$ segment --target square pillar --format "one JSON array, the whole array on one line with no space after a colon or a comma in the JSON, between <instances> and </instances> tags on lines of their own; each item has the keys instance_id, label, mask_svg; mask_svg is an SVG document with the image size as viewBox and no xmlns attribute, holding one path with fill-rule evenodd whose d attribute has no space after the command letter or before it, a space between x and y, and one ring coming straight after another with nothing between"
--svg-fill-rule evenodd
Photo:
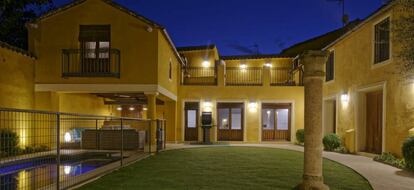
<instances>
[{"instance_id":1,"label":"square pillar","mask_svg":"<svg viewBox=\"0 0 414 190\"><path fill-rule=\"evenodd\" d=\"M157 129L157 123L156 118L157 120L156 103L156 98L158 94L157 92L153 93L145 93L145 94L147 98L147 119L150 120L149 137L149 142L146 144L145 149L146 152L150 152L152 153L156 152L157 148L157 141L156 137Z\"/></svg>"}]
</instances>

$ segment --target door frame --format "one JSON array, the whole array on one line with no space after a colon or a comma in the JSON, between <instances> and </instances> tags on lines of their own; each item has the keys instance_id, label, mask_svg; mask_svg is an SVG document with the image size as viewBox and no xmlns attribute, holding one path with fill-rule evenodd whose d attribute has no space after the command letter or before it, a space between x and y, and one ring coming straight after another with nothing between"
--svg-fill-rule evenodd
<instances>
[{"instance_id":1,"label":"door frame","mask_svg":"<svg viewBox=\"0 0 414 190\"><path fill-rule=\"evenodd\" d=\"M323 131L325 128L325 117L326 117L324 113L325 113L325 102L328 101L335 101L335 130L335 134L338 134L338 122L339 116L338 118L339 112L339 102L340 98L338 96L340 95L331 95L333 96L328 96L323 98L322 117L322 121Z\"/></svg>"},{"instance_id":2,"label":"door frame","mask_svg":"<svg viewBox=\"0 0 414 190\"><path fill-rule=\"evenodd\" d=\"M184 103L184 141L189 142L194 142L199 140L199 132L200 124L199 126L200 112L200 102L194 101L188 101ZM196 137L195 140L186 140L186 133L188 126L187 128L188 116L188 110L196 110L196 126L194 130L195 130ZM198 109L186 109L186 104L189 103L193 103L198 105L197 108Z\"/></svg>"},{"instance_id":3,"label":"door frame","mask_svg":"<svg viewBox=\"0 0 414 190\"><path fill-rule=\"evenodd\" d=\"M215 102L215 108L213 108L213 112L215 113L214 119L216 122L217 127L216 125L215 137L216 141L219 141L218 136L219 127L218 126L218 104L221 103L242 103L243 105L242 110L243 108L242 118L243 116L243 122L242 120L243 127L242 129L243 137L242 141L228 141L231 142L246 142L246 129L247 127L246 122L247 118L246 115L246 111L248 103L249 102L244 99L217 99ZM227 142L225 141L220 141L223 142Z\"/></svg>"},{"instance_id":4,"label":"door frame","mask_svg":"<svg viewBox=\"0 0 414 190\"><path fill-rule=\"evenodd\" d=\"M383 106L382 109L382 146L381 148L382 152L385 152L386 135L386 110L387 84L386 80L382 82L380 82L368 85L363 86L357 89L356 92L355 104L357 109L355 109L355 127L356 125L355 134L355 147L357 152L361 152L365 151L366 142L366 138L364 137L366 134L365 129L366 131L366 103L365 99L367 93L372 92L379 91L381 90L383 94L382 101Z\"/></svg>"},{"instance_id":5,"label":"door frame","mask_svg":"<svg viewBox=\"0 0 414 190\"><path fill-rule=\"evenodd\" d=\"M187 141L185 141L185 129L186 121L185 114L186 116L185 103L188 102L198 102L199 104L199 112L197 117L200 117L201 111L202 113L201 106L201 101L198 99L183 99L181 102L181 130L181 140L182 142L187 142ZM199 128L198 130L200 130Z\"/></svg>"},{"instance_id":6,"label":"door frame","mask_svg":"<svg viewBox=\"0 0 414 190\"><path fill-rule=\"evenodd\" d=\"M259 118L260 116L259 123L258 132L259 136L258 139L260 143L265 142L269 142L267 141L263 141L262 138L262 118L261 120L262 114L262 110L263 112L262 105L264 103L279 104L290 103L291 105L291 116L290 121L291 125L290 136L290 142L295 142L296 140L296 136L295 134L297 129L296 128L295 122L296 114L295 109L296 105L295 100L263 100L257 103L259 104L258 109L260 109L260 113Z\"/></svg>"},{"instance_id":7,"label":"door frame","mask_svg":"<svg viewBox=\"0 0 414 190\"><path fill-rule=\"evenodd\" d=\"M264 140L263 137L263 130L264 132L263 125L263 113L264 109L270 109L274 110L283 109L287 109L289 110L288 115L288 140L286 139L283 140L286 140L288 142L292 141L291 140L292 126L292 104L290 103L261 103L261 108L260 117L259 115L261 122L259 123L261 123L260 127L262 135L261 136L261 141L268 142L272 142L279 141L284 139L276 139L275 138L272 140ZM274 133L277 131L277 121L275 117L274 123L275 125L273 129ZM270 108L263 108L263 104L271 104L275 105Z\"/></svg>"}]
</instances>

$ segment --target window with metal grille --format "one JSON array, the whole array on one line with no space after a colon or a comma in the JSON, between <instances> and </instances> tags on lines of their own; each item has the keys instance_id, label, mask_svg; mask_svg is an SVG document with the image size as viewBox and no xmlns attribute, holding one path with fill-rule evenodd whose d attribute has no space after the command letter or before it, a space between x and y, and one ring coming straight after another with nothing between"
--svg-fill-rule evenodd
<instances>
[{"instance_id":1,"label":"window with metal grille","mask_svg":"<svg viewBox=\"0 0 414 190\"><path fill-rule=\"evenodd\" d=\"M377 64L385 61L389 59L390 57L390 18L387 18L375 25L375 33L374 60L374 64Z\"/></svg>"},{"instance_id":2,"label":"window with metal grille","mask_svg":"<svg viewBox=\"0 0 414 190\"><path fill-rule=\"evenodd\" d=\"M329 55L328 62L327 60L326 67L326 80L327 82L333 80L334 78L334 65L335 55L334 51L331 51Z\"/></svg>"}]
</instances>

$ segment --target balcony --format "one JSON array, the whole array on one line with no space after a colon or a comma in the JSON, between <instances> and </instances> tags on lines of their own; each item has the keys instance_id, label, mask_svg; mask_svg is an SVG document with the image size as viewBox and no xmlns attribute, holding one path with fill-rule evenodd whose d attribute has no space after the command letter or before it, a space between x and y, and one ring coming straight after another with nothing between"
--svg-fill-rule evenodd
<instances>
[{"instance_id":1,"label":"balcony","mask_svg":"<svg viewBox=\"0 0 414 190\"><path fill-rule=\"evenodd\" d=\"M261 86L263 83L263 68L261 67L244 68L234 67L227 67L226 70L226 77L225 84L228 86Z\"/></svg>"},{"instance_id":2,"label":"balcony","mask_svg":"<svg viewBox=\"0 0 414 190\"><path fill-rule=\"evenodd\" d=\"M295 84L291 76L291 68L287 67L278 67L274 68L271 68L270 71L270 85L273 86L291 86Z\"/></svg>"},{"instance_id":3,"label":"balcony","mask_svg":"<svg viewBox=\"0 0 414 190\"><path fill-rule=\"evenodd\" d=\"M206 67L208 68L200 67L185 67L187 68L183 68L184 73L183 80L183 84L186 85L217 85L217 71L216 67Z\"/></svg>"},{"instance_id":4,"label":"balcony","mask_svg":"<svg viewBox=\"0 0 414 190\"><path fill-rule=\"evenodd\" d=\"M97 51L86 51L79 49L62 49L62 77L115 77L120 78L120 51L117 49L104 49Z\"/></svg>"}]
</instances>

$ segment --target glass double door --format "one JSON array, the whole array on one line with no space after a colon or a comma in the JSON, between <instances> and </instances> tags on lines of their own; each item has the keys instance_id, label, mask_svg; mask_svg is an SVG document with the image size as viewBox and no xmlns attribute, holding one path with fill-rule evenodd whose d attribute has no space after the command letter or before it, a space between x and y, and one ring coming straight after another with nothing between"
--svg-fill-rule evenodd
<instances>
[{"instance_id":1,"label":"glass double door","mask_svg":"<svg viewBox=\"0 0 414 190\"><path fill-rule=\"evenodd\" d=\"M217 116L218 126L217 137L219 141L243 141L243 128L244 128L243 124L244 120L243 116L244 110L244 104L242 103L218 103L217 106L218 110L217 111Z\"/></svg>"},{"instance_id":2,"label":"glass double door","mask_svg":"<svg viewBox=\"0 0 414 190\"><path fill-rule=\"evenodd\" d=\"M290 141L291 121L290 123L291 117L291 104L262 104L262 141Z\"/></svg>"}]
</instances>

